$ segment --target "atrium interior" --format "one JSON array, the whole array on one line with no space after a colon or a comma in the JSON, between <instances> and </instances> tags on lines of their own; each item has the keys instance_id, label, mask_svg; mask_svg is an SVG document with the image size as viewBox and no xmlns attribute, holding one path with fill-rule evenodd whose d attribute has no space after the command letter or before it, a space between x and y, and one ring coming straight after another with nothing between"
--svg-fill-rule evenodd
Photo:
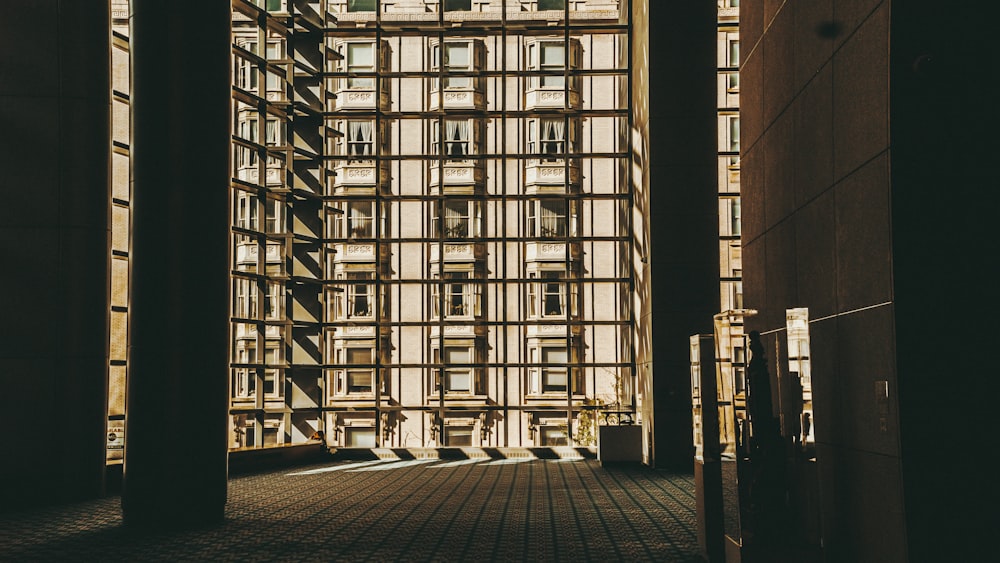
<instances>
[{"instance_id":1,"label":"atrium interior","mask_svg":"<svg viewBox=\"0 0 1000 563\"><path fill-rule=\"evenodd\" d=\"M236 0L189 5L145 0L38 0L7 8L0 27L0 116L6 135L0 243L7 261L0 289L7 298L0 344L4 411L13 431L0 470L0 552L13 558L438 560L897 561L974 560L990 523L970 502L996 493L982 454L995 426L989 414L992 272L989 133L995 132L982 58L986 34L971 32L972 8L878 0L790 2L611 0Z\"/></svg>"}]
</instances>

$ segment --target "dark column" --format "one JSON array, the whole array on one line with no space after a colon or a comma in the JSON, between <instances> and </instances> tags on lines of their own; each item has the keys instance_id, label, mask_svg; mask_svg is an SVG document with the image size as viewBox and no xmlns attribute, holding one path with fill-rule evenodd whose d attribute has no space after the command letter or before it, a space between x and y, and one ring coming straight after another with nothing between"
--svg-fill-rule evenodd
<instances>
[{"instance_id":1,"label":"dark column","mask_svg":"<svg viewBox=\"0 0 1000 563\"><path fill-rule=\"evenodd\" d=\"M50 1L5 3L0 21L0 126L4 139L0 153L0 251L4 257L0 289L4 304L0 329L0 407L7 430L0 472L0 508L100 496L104 490L109 296L110 114L109 2L105 0L89 2Z\"/></svg>"},{"instance_id":2,"label":"dark column","mask_svg":"<svg viewBox=\"0 0 1000 563\"><path fill-rule=\"evenodd\" d=\"M191 525L222 520L227 490L228 320L228 237L230 125L230 2L180 3L157 0L131 0L132 211L129 371L126 401L126 444L122 503L126 525Z\"/></svg>"},{"instance_id":3,"label":"dark column","mask_svg":"<svg viewBox=\"0 0 1000 563\"><path fill-rule=\"evenodd\" d=\"M715 104L716 71L715 64L717 6L709 2L662 2L649 0L647 6L649 22L648 52L649 170L649 267L652 285L649 321L652 333L652 390L655 411L653 445L656 466L690 470L693 462L689 351L689 334L713 332L712 318L719 308L719 278L717 156L717 116Z\"/></svg>"}]
</instances>

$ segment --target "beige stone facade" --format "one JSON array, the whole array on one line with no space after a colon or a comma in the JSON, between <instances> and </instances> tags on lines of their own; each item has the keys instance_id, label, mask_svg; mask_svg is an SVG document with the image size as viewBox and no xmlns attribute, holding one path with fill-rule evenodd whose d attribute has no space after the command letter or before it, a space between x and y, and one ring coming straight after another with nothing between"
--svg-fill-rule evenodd
<instances>
[{"instance_id":1,"label":"beige stone facade","mask_svg":"<svg viewBox=\"0 0 1000 563\"><path fill-rule=\"evenodd\" d=\"M328 445L340 447L526 446L594 445L598 410L634 410L630 251L631 208L625 160L628 154L627 29L620 21L616 2L381 2L382 12L364 11L369 2L308 2L315 11L266 1L267 15L249 2L234 3L234 60L232 448L304 442L321 430Z\"/></svg>"}]
</instances>

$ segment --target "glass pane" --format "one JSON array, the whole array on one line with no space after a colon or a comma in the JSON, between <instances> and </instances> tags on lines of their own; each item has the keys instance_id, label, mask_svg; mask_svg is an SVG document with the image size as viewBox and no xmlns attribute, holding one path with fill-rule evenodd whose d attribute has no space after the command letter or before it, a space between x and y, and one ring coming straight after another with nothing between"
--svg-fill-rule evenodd
<instances>
[{"instance_id":1,"label":"glass pane","mask_svg":"<svg viewBox=\"0 0 1000 563\"><path fill-rule=\"evenodd\" d=\"M444 0L444 11L471 11L471 0Z\"/></svg>"},{"instance_id":2,"label":"glass pane","mask_svg":"<svg viewBox=\"0 0 1000 563\"><path fill-rule=\"evenodd\" d=\"M567 350L564 348L542 348L542 362L550 364L567 364Z\"/></svg>"},{"instance_id":3,"label":"glass pane","mask_svg":"<svg viewBox=\"0 0 1000 563\"><path fill-rule=\"evenodd\" d=\"M562 67L565 60L565 50L562 43L546 43L542 45L541 56L541 63L543 66Z\"/></svg>"},{"instance_id":4,"label":"glass pane","mask_svg":"<svg viewBox=\"0 0 1000 563\"><path fill-rule=\"evenodd\" d=\"M348 12L368 12L376 10L376 0L348 0L347 8Z\"/></svg>"},{"instance_id":5,"label":"glass pane","mask_svg":"<svg viewBox=\"0 0 1000 563\"><path fill-rule=\"evenodd\" d=\"M449 371L445 373L446 381L446 390L452 392L462 392L467 393L471 391L471 374L467 371Z\"/></svg>"},{"instance_id":6,"label":"glass pane","mask_svg":"<svg viewBox=\"0 0 1000 563\"><path fill-rule=\"evenodd\" d=\"M345 443L347 447L370 448L375 447L375 432L374 428L351 428L349 427L345 429Z\"/></svg>"},{"instance_id":7,"label":"glass pane","mask_svg":"<svg viewBox=\"0 0 1000 563\"><path fill-rule=\"evenodd\" d=\"M565 391L567 388L567 375L565 369L554 369L550 368L543 371L543 391Z\"/></svg>"},{"instance_id":8,"label":"glass pane","mask_svg":"<svg viewBox=\"0 0 1000 563\"><path fill-rule=\"evenodd\" d=\"M369 43L352 43L348 45L348 66L352 69L358 67L366 67L369 69L374 66L374 45Z\"/></svg>"},{"instance_id":9,"label":"glass pane","mask_svg":"<svg viewBox=\"0 0 1000 563\"><path fill-rule=\"evenodd\" d=\"M472 427L445 427L445 445L452 447L472 446Z\"/></svg>"},{"instance_id":10,"label":"glass pane","mask_svg":"<svg viewBox=\"0 0 1000 563\"><path fill-rule=\"evenodd\" d=\"M467 364L471 362L470 348L462 347L445 347L444 363L449 364Z\"/></svg>"},{"instance_id":11,"label":"glass pane","mask_svg":"<svg viewBox=\"0 0 1000 563\"><path fill-rule=\"evenodd\" d=\"M449 68L465 70L470 66L469 44L446 44L446 48L447 64Z\"/></svg>"},{"instance_id":12,"label":"glass pane","mask_svg":"<svg viewBox=\"0 0 1000 563\"><path fill-rule=\"evenodd\" d=\"M538 10L565 10L565 0L538 0Z\"/></svg>"},{"instance_id":13,"label":"glass pane","mask_svg":"<svg viewBox=\"0 0 1000 563\"><path fill-rule=\"evenodd\" d=\"M568 445L568 439L566 430L561 427L543 427L540 429L541 439L541 445L546 446L563 446Z\"/></svg>"}]
</instances>

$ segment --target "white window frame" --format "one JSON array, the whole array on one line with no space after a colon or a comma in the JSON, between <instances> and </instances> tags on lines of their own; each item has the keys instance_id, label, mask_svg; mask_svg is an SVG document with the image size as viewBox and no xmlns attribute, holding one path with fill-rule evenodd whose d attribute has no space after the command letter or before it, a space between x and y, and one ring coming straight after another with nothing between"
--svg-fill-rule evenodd
<instances>
[{"instance_id":1,"label":"white window frame","mask_svg":"<svg viewBox=\"0 0 1000 563\"><path fill-rule=\"evenodd\" d=\"M267 292L264 311L266 320L280 320L284 318L284 297L285 295L283 282L278 280L266 280Z\"/></svg>"},{"instance_id":2,"label":"white window frame","mask_svg":"<svg viewBox=\"0 0 1000 563\"><path fill-rule=\"evenodd\" d=\"M527 51L526 55L528 70L542 72L548 72L553 74L529 76L528 81L528 89L561 90L566 88L565 73L568 61L570 70L579 69L582 56L582 52L578 42L571 39L568 45L562 38L539 38L529 41L526 45ZM569 90L578 91L578 77L570 75ZM561 60L547 60L558 51L550 49L558 46L562 53Z\"/></svg>"},{"instance_id":3,"label":"white window frame","mask_svg":"<svg viewBox=\"0 0 1000 563\"><path fill-rule=\"evenodd\" d=\"M235 317L250 319L256 319L258 308L258 290L257 281L253 279L234 277L234 307L233 312Z\"/></svg>"},{"instance_id":4,"label":"white window frame","mask_svg":"<svg viewBox=\"0 0 1000 563\"><path fill-rule=\"evenodd\" d=\"M454 72L461 72L466 73L476 71L479 63L479 45L473 40L448 40L443 43L443 49L441 44L432 44L431 65L431 70L435 72L439 70L443 70L442 82L445 90L469 90L478 88L478 77L470 76L449 76L448 74ZM466 55L466 63L456 62L452 49L456 51L463 48ZM443 61L443 69L440 67Z\"/></svg>"},{"instance_id":5,"label":"white window frame","mask_svg":"<svg viewBox=\"0 0 1000 563\"><path fill-rule=\"evenodd\" d=\"M534 238L559 238L568 236L573 237L577 236L577 200L561 197L552 198L541 198L529 200L528 207L528 236Z\"/></svg>"},{"instance_id":6,"label":"white window frame","mask_svg":"<svg viewBox=\"0 0 1000 563\"><path fill-rule=\"evenodd\" d=\"M369 160L373 158L376 152L376 129L374 121L365 119L366 120L346 120L343 124L344 134L341 153L351 159Z\"/></svg>"},{"instance_id":7,"label":"white window frame","mask_svg":"<svg viewBox=\"0 0 1000 563\"><path fill-rule=\"evenodd\" d=\"M728 152L740 152L740 119L739 115L729 115L726 122L727 128Z\"/></svg>"},{"instance_id":8,"label":"white window frame","mask_svg":"<svg viewBox=\"0 0 1000 563\"><path fill-rule=\"evenodd\" d=\"M538 437L538 445L544 447L551 447L566 446L570 445L569 438L570 433L566 424L545 424L537 426L535 431ZM552 440L559 437L552 435L561 435L561 439Z\"/></svg>"},{"instance_id":9,"label":"white window frame","mask_svg":"<svg viewBox=\"0 0 1000 563\"><path fill-rule=\"evenodd\" d=\"M343 367L336 370L335 395L343 397L360 396L368 397L374 395L376 387L375 374L375 350L372 344L345 346L336 350L338 363L347 366L351 364L358 364L352 367ZM367 382L367 385L355 385L357 381ZM358 355L363 356L367 352L367 358L353 356Z\"/></svg>"},{"instance_id":10,"label":"white window frame","mask_svg":"<svg viewBox=\"0 0 1000 563\"><path fill-rule=\"evenodd\" d=\"M573 342L567 350L567 342L563 338L543 341L529 345L528 350L530 365L527 369L527 387L528 395L537 396L552 396L565 397L569 391L569 387L572 383L573 396L584 395L584 381L582 369L577 366L580 351L577 343ZM551 378L561 378L564 384L559 384ZM561 358L552 356L562 354Z\"/></svg>"},{"instance_id":11,"label":"white window frame","mask_svg":"<svg viewBox=\"0 0 1000 563\"><path fill-rule=\"evenodd\" d=\"M367 448L374 447L377 443L377 438L374 426L348 425L343 428L344 436L344 447L354 447ZM360 443L352 443L355 437L361 437L363 434L364 442Z\"/></svg>"},{"instance_id":12,"label":"white window frame","mask_svg":"<svg viewBox=\"0 0 1000 563\"><path fill-rule=\"evenodd\" d=\"M481 210L479 203L475 200L455 198L446 198L441 206L437 201L433 202L432 227L433 236L442 236L447 239L462 239L478 237L480 232Z\"/></svg>"},{"instance_id":13,"label":"white window frame","mask_svg":"<svg viewBox=\"0 0 1000 563\"><path fill-rule=\"evenodd\" d=\"M443 369L431 368L429 374L429 384L428 388L433 396L437 396L443 385L445 397L457 398L465 398L481 395L485 392L484 374L481 368L477 367L480 360L481 353L479 349L479 343L474 339L446 339L443 344L445 352L442 357L437 341L432 343L431 354L433 363L443 365ZM467 389L451 384L463 377L467 383Z\"/></svg>"},{"instance_id":14,"label":"white window frame","mask_svg":"<svg viewBox=\"0 0 1000 563\"><path fill-rule=\"evenodd\" d=\"M446 424L444 428L443 445L447 447L472 447L475 443L475 426L466 424ZM456 443L458 435L465 436L467 432L468 438L468 443Z\"/></svg>"},{"instance_id":15,"label":"white window frame","mask_svg":"<svg viewBox=\"0 0 1000 563\"><path fill-rule=\"evenodd\" d=\"M431 138L432 154L439 155L450 161L459 161L466 160L468 155L478 154L478 143L480 135L480 121L470 118L464 119L446 118L440 121L431 124ZM440 127L445 131L443 153L440 144Z\"/></svg>"},{"instance_id":16,"label":"white window frame","mask_svg":"<svg viewBox=\"0 0 1000 563\"><path fill-rule=\"evenodd\" d=\"M233 369L233 377L231 391L232 399L245 402L256 398L256 369L252 368L241 367ZM240 364L245 362L236 362Z\"/></svg>"},{"instance_id":17,"label":"white window frame","mask_svg":"<svg viewBox=\"0 0 1000 563\"><path fill-rule=\"evenodd\" d=\"M265 232L269 234L277 234L285 232L285 203L282 199L269 197L265 203Z\"/></svg>"},{"instance_id":18,"label":"white window frame","mask_svg":"<svg viewBox=\"0 0 1000 563\"><path fill-rule=\"evenodd\" d=\"M373 239L375 235L375 218L376 202L372 200L351 200L343 203L343 213L337 216L338 233L342 238L351 239Z\"/></svg>"},{"instance_id":19,"label":"white window frame","mask_svg":"<svg viewBox=\"0 0 1000 563\"><path fill-rule=\"evenodd\" d=\"M567 120L562 117L543 117L528 120L527 127L526 152L535 155L541 155L541 161L559 161L576 151L579 136L578 129L578 122L574 119Z\"/></svg>"},{"instance_id":20,"label":"white window frame","mask_svg":"<svg viewBox=\"0 0 1000 563\"><path fill-rule=\"evenodd\" d=\"M378 45L373 39L366 41L349 41L344 43L343 66L345 71L351 73L374 73L379 58ZM344 90L375 90L375 75L362 77L347 77L343 79ZM370 48L371 56L370 63L363 61L364 64L358 63L356 59L358 54L362 48Z\"/></svg>"},{"instance_id":21,"label":"white window frame","mask_svg":"<svg viewBox=\"0 0 1000 563\"><path fill-rule=\"evenodd\" d=\"M440 292L443 287L444 295L445 319L458 320L471 320L481 315L481 290L480 285L475 278L475 273L471 270L447 270L443 272L444 277L443 281L437 271L432 274L433 282L431 286L432 312L432 318L436 319L440 318Z\"/></svg>"}]
</instances>

